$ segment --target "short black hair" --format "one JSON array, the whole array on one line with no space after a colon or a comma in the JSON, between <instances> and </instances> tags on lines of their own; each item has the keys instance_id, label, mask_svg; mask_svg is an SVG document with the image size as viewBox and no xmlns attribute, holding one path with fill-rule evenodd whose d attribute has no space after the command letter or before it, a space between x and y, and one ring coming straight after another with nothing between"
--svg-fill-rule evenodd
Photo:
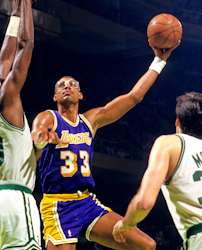
<instances>
[{"instance_id":1,"label":"short black hair","mask_svg":"<svg viewBox=\"0 0 202 250\"><path fill-rule=\"evenodd\" d=\"M196 92L190 92L185 94L178 97L177 98L176 111L176 115L179 120L181 124L182 132L199 138L202 139L202 93Z\"/></svg>"}]
</instances>

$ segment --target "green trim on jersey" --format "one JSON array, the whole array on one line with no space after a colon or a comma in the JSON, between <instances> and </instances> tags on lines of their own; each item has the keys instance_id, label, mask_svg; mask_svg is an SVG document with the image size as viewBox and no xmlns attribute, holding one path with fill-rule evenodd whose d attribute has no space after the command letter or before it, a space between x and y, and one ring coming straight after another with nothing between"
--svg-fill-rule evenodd
<instances>
[{"instance_id":1,"label":"green trim on jersey","mask_svg":"<svg viewBox=\"0 0 202 250\"><path fill-rule=\"evenodd\" d=\"M6 249L15 250L41 250L41 248L35 241L31 242L33 241L29 242L26 244L21 246L17 246L7 247L0 250L8 250Z\"/></svg>"},{"instance_id":2,"label":"green trim on jersey","mask_svg":"<svg viewBox=\"0 0 202 250\"><path fill-rule=\"evenodd\" d=\"M187 231L187 239L188 239L193 235L198 234L196 233L201 233L202 231L202 223L201 223L194 225L190 227Z\"/></svg>"},{"instance_id":3,"label":"green trim on jersey","mask_svg":"<svg viewBox=\"0 0 202 250\"><path fill-rule=\"evenodd\" d=\"M3 140L0 136L0 164L1 166L4 162L4 149L3 144Z\"/></svg>"},{"instance_id":4,"label":"green trim on jersey","mask_svg":"<svg viewBox=\"0 0 202 250\"><path fill-rule=\"evenodd\" d=\"M0 113L0 116L3 121L3 123L4 121L6 125L16 130L18 130L22 132L25 130L25 116L23 115L24 124L23 128L18 128L20 127L15 126L12 124L4 117L2 113Z\"/></svg>"},{"instance_id":5,"label":"green trim on jersey","mask_svg":"<svg viewBox=\"0 0 202 250\"><path fill-rule=\"evenodd\" d=\"M166 185L170 185L169 184L171 181L173 177L179 168L180 165L185 151L185 141L183 137L182 137L178 134L175 135L180 139L181 143L181 150L179 158L177 162L176 167L173 173L170 178L166 181Z\"/></svg>"},{"instance_id":6,"label":"green trim on jersey","mask_svg":"<svg viewBox=\"0 0 202 250\"><path fill-rule=\"evenodd\" d=\"M16 184L0 184L0 190L5 190L7 189L12 190L16 190L27 193L32 194L31 188L30 190L28 187L27 187Z\"/></svg>"}]
</instances>

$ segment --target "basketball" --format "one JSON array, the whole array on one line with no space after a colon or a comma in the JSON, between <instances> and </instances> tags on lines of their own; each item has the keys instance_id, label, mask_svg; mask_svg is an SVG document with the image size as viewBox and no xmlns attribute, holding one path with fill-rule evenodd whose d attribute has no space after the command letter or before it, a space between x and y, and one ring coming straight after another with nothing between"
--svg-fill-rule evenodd
<instances>
[{"instance_id":1,"label":"basketball","mask_svg":"<svg viewBox=\"0 0 202 250\"><path fill-rule=\"evenodd\" d=\"M180 21L174 16L170 14L164 13L162 13L152 18L147 27L147 34L149 45L152 47L162 49L172 48L178 44L182 37L182 25Z\"/></svg>"}]
</instances>

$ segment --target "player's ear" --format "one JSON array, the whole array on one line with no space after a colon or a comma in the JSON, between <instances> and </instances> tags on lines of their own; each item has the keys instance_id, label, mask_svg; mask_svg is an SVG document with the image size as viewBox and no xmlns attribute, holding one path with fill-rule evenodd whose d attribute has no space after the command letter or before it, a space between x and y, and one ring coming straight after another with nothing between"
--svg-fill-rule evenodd
<instances>
[{"instance_id":1,"label":"player's ear","mask_svg":"<svg viewBox=\"0 0 202 250\"><path fill-rule=\"evenodd\" d=\"M83 100L84 96L83 98L83 93L81 92L79 92L79 100Z\"/></svg>"},{"instance_id":2,"label":"player's ear","mask_svg":"<svg viewBox=\"0 0 202 250\"><path fill-rule=\"evenodd\" d=\"M176 127L176 131L177 133L181 133L182 131L181 127L181 123L178 117L176 117L175 126Z\"/></svg>"},{"instance_id":3,"label":"player's ear","mask_svg":"<svg viewBox=\"0 0 202 250\"><path fill-rule=\"evenodd\" d=\"M56 94L54 94L53 97L53 101L56 102L57 101Z\"/></svg>"}]
</instances>

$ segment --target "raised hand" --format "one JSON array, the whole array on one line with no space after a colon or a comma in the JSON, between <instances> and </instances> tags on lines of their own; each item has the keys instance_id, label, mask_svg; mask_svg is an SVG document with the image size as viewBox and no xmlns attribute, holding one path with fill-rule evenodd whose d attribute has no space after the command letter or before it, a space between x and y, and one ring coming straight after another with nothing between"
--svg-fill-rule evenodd
<instances>
[{"instance_id":1,"label":"raised hand","mask_svg":"<svg viewBox=\"0 0 202 250\"><path fill-rule=\"evenodd\" d=\"M162 60L167 61L168 57L169 58L173 51L174 50L179 46L181 41L179 41L177 45L175 47L168 49L160 49L152 47L152 49L154 52L155 56L157 56L162 59Z\"/></svg>"}]
</instances>

